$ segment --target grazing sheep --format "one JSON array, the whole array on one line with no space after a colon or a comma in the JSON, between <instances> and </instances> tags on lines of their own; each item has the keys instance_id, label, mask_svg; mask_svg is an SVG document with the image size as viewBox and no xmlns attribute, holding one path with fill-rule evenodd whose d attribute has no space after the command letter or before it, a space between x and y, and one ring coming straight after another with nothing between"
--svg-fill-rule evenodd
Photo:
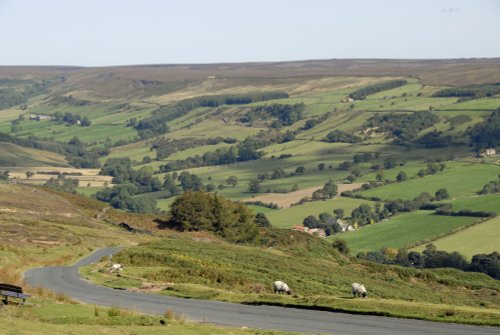
<instances>
[{"instance_id":1,"label":"grazing sheep","mask_svg":"<svg viewBox=\"0 0 500 335\"><path fill-rule=\"evenodd\" d=\"M116 264L112 264L109 270L109 273L117 272L121 272L123 269L123 265L119 263L114 263Z\"/></svg>"},{"instance_id":2,"label":"grazing sheep","mask_svg":"<svg viewBox=\"0 0 500 335\"><path fill-rule=\"evenodd\" d=\"M363 284L353 283L352 286L352 292L355 298L357 296L361 297L361 296L365 298L367 295L367 291Z\"/></svg>"},{"instance_id":3,"label":"grazing sheep","mask_svg":"<svg viewBox=\"0 0 500 335\"><path fill-rule=\"evenodd\" d=\"M274 284L274 293L279 293L277 294L285 293L289 295L292 293L289 287L285 282L279 281L275 281Z\"/></svg>"}]
</instances>

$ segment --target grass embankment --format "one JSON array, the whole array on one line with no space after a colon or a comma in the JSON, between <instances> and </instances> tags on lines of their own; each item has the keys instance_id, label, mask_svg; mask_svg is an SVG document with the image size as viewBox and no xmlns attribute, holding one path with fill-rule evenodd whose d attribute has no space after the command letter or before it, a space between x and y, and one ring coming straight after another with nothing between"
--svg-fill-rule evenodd
<instances>
[{"instance_id":1,"label":"grass embankment","mask_svg":"<svg viewBox=\"0 0 500 335\"><path fill-rule=\"evenodd\" d=\"M162 289L160 293L174 296L239 302L251 304L261 303L350 312L476 324L500 325L499 299L500 289L499 282L482 274L466 273L454 269L423 270L354 262L337 255L325 241L301 233L276 230L272 230L261 238L261 247L237 246L222 242L204 242L185 239L169 239L129 248L116 255L114 259L125 264L125 268L120 277L110 276L103 271L105 264L97 264L83 271L86 277L100 284L147 291L153 287ZM353 282L363 282L369 291L369 299L352 299L349 286ZM279 296L272 293L273 280L285 280L295 293L291 296Z\"/></svg>"},{"instance_id":2,"label":"grass embankment","mask_svg":"<svg viewBox=\"0 0 500 335\"><path fill-rule=\"evenodd\" d=\"M154 230L157 234L168 233L155 229L154 217L146 215L133 215L122 212L117 212L96 201L68 194L63 194L33 187L0 183L0 257L0 282L23 286L25 292L32 295L24 306L13 303L7 306L0 306L0 334L42 335L47 334L104 334L108 335L139 334L148 335L171 334L191 335L199 334L286 334L280 332L245 330L219 327L186 322L182 316L177 316L171 311L165 311L165 315L160 317L140 315L131 311L90 306L72 302L68 297L38 288L29 287L22 283L21 273L27 269L34 267L69 264L88 254L97 247L116 245L129 245L156 238L134 234L130 234L108 222L126 222L135 227Z\"/></svg>"},{"instance_id":3,"label":"grass embankment","mask_svg":"<svg viewBox=\"0 0 500 335\"><path fill-rule=\"evenodd\" d=\"M60 299L56 302L44 299L36 298L30 299L30 303L24 306L11 305L3 307L0 316L2 327L0 334L33 335L71 334L88 335L104 334L109 335L123 335L127 334L146 335L174 334L179 335L211 335L215 334L228 335L278 335L293 334L283 332L233 328L187 322L183 316L178 315L167 309L164 316L156 316L144 315L116 308L107 308L88 305L77 304L65 299Z\"/></svg>"}]
</instances>

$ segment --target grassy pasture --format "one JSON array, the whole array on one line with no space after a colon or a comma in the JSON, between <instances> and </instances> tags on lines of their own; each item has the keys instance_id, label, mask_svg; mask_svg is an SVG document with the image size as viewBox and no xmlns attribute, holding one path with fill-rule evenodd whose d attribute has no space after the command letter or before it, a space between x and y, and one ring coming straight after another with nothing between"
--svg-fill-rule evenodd
<instances>
[{"instance_id":1,"label":"grassy pasture","mask_svg":"<svg viewBox=\"0 0 500 335\"><path fill-rule=\"evenodd\" d=\"M494 251L500 252L500 248L499 244L500 238L500 217L497 217L481 223L436 240L432 242L436 246L438 250L444 250L450 252L457 251L470 259L474 255L482 253L490 253ZM417 251L423 251L424 246L420 246L413 249Z\"/></svg>"},{"instance_id":2,"label":"grassy pasture","mask_svg":"<svg viewBox=\"0 0 500 335\"><path fill-rule=\"evenodd\" d=\"M315 215L317 218L320 213L327 212L333 216L333 209L344 209L347 216L354 208L358 207L362 204L368 204L373 205L373 202L364 200L341 197L336 197L333 199L313 202L273 211L267 214L266 214L272 225L276 227L287 228L297 225L302 225L303 219L310 215Z\"/></svg>"},{"instance_id":3,"label":"grassy pasture","mask_svg":"<svg viewBox=\"0 0 500 335\"><path fill-rule=\"evenodd\" d=\"M454 217L433 215L433 211L416 211L410 213L400 214L388 220L371 225L362 227L355 231L341 234L339 237L345 240L354 253L379 250L384 247L401 248L423 240L430 239L453 230L473 223L479 218L463 217Z\"/></svg>"},{"instance_id":4,"label":"grassy pasture","mask_svg":"<svg viewBox=\"0 0 500 335\"><path fill-rule=\"evenodd\" d=\"M451 198L463 197L464 196L473 195L482 189L483 185L492 180L496 180L500 171L500 167L495 165L485 164L476 164L463 163L459 164L455 164L446 169L442 172L421 178L413 179L400 183L396 183L373 189L361 192L363 196L378 197L385 199L413 199L421 193L428 192L432 194L441 188L446 188Z\"/></svg>"},{"instance_id":5,"label":"grassy pasture","mask_svg":"<svg viewBox=\"0 0 500 335\"><path fill-rule=\"evenodd\" d=\"M328 246L313 237L297 232L275 233L264 238L273 248L231 245L223 242L202 242L179 238L133 247L116 254L114 259L126 265L120 278L97 272L103 265L98 263L83 270L85 276L92 281L110 286L121 283L129 287L142 288L138 280L168 288L158 293L183 297L243 302L253 302L307 306L317 306L345 311L382 312L386 315L410 317L437 320L496 324L499 320L498 299L490 293L499 289L498 282L481 274L464 273L451 269L425 271L396 267L389 267L368 263L358 264L339 259L328 251ZM350 298L350 282L362 279L370 292L370 298L361 300ZM292 296L279 296L272 294L272 282L277 278L283 278L295 292ZM452 317L439 316L448 308L455 310ZM289 245L282 238L292 235L296 243ZM483 287L481 292L466 287ZM481 303L487 307L477 308ZM436 288L429 291L429 286Z\"/></svg>"},{"instance_id":6,"label":"grassy pasture","mask_svg":"<svg viewBox=\"0 0 500 335\"><path fill-rule=\"evenodd\" d=\"M500 214L500 194L491 194L489 195L481 195L473 196L452 200L443 201L443 203L448 203L452 205L452 210L456 211L460 210L483 211L490 211L495 213Z\"/></svg>"},{"instance_id":7,"label":"grassy pasture","mask_svg":"<svg viewBox=\"0 0 500 335\"><path fill-rule=\"evenodd\" d=\"M488 98L475 99L460 103L456 103L448 106L442 107L443 110L456 110L473 111L477 110L478 111L482 110L493 111L500 107L500 97L491 97Z\"/></svg>"},{"instance_id":8,"label":"grassy pasture","mask_svg":"<svg viewBox=\"0 0 500 335\"><path fill-rule=\"evenodd\" d=\"M0 166L6 167L15 166L38 166L42 165L57 166L68 166L66 159L62 155L51 152L24 147L19 146L11 143L0 143Z\"/></svg>"}]
</instances>

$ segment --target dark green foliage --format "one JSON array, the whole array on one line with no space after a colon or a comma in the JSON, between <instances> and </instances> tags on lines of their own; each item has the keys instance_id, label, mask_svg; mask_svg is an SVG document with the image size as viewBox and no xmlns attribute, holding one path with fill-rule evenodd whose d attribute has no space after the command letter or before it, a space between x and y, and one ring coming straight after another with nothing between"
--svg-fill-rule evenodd
<instances>
[{"instance_id":1,"label":"dark green foliage","mask_svg":"<svg viewBox=\"0 0 500 335\"><path fill-rule=\"evenodd\" d=\"M341 130L335 130L327 134L324 140L325 142L334 143L338 142L353 143L357 143L362 141L362 138L353 134L351 134Z\"/></svg>"},{"instance_id":2,"label":"dark green foliage","mask_svg":"<svg viewBox=\"0 0 500 335\"><path fill-rule=\"evenodd\" d=\"M321 222L314 216L312 215L310 215L304 219L303 222L303 226L309 228L317 228L321 226Z\"/></svg>"},{"instance_id":3,"label":"dark green foliage","mask_svg":"<svg viewBox=\"0 0 500 335\"><path fill-rule=\"evenodd\" d=\"M407 84L407 80L393 80L389 81L370 85L362 88L350 93L349 96L356 100L363 100L369 95L377 93L383 91L403 86Z\"/></svg>"},{"instance_id":4,"label":"dark green foliage","mask_svg":"<svg viewBox=\"0 0 500 335\"><path fill-rule=\"evenodd\" d=\"M398 164L397 160L392 156L388 156L390 157L386 157L383 162L383 165L385 169L390 169L395 168Z\"/></svg>"},{"instance_id":5,"label":"dark green foliage","mask_svg":"<svg viewBox=\"0 0 500 335\"><path fill-rule=\"evenodd\" d=\"M374 222L375 216L375 214L370 206L366 204L363 204L356 208L351 212L351 218L354 223L358 223L361 226L363 226L371 223Z\"/></svg>"},{"instance_id":6,"label":"dark green foliage","mask_svg":"<svg viewBox=\"0 0 500 335\"><path fill-rule=\"evenodd\" d=\"M441 131L431 131L423 136L419 139L418 139L417 143L427 148L438 148L445 147L449 146L453 144L453 137L449 135L443 136Z\"/></svg>"},{"instance_id":7,"label":"dark green foliage","mask_svg":"<svg viewBox=\"0 0 500 335\"><path fill-rule=\"evenodd\" d=\"M305 168L304 166L300 166L296 168L295 173L297 175L301 175L305 173Z\"/></svg>"},{"instance_id":8,"label":"dark green foliage","mask_svg":"<svg viewBox=\"0 0 500 335\"><path fill-rule=\"evenodd\" d=\"M80 107L92 104L89 100L84 100L76 98L75 98L71 95L68 96L57 96L53 98L49 101L50 104L55 106L62 105L67 105Z\"/></svg>"},{"instance_id":9,"label":"dark green foliage","mask_svg":"<svg viewBox=\"0 0 500 335\"><path fill-rule=\"evenodd\" d=\"M392 113L390 114L376 115L367 120L365 124L365 128L377 128L379 132L389 133L396 138L395 142L399 144L405 144L416 139L417 134L422 130L432 126L439 121L439 117L430 111L425 111L421 112L416 112L409 114L398 114Z\"/></svg>"},{"instance_id":10,"label":"dark green foliage","mask_svg":"<svg viewBox=\"0 0 500 335\"><path fill-rule=\"evenodd\" d=\"M225 182L226 184L231 186L234 187L238 184L238 178L235 176L229 176L226 180Z\"/></svg>"},{"instance_id":11,"label":"dark green foliage","mask_svg":"<svg viewBox=\"0 0 500 335\"><path fill-rule=\"evenodd\" d=\"M399 250L397 256L393 259L388 258L383 251L377 251L366 253L359 253L356 258L367 260L373 262L385 264L395 264L407 267L421 268L455 268L463 271L478 272L484 273L496 279L500 279L500 255L497 251L490 254L478 254L473 256L470 264L459 252L452 252L440 251L431 243L425 246L425 250L421 253L413 251L409 252L403 249Z\"/></svg>"},{"instance_id":12,"label":"dark green foliage","mask_svg":"<svg viewBox=\"0 0 500 335\"><path fill-rule=\"evenodd\" d=\"M261 189L260 182L261 181L255 180L250 180L248 184L248 192L251 193L259 193Z\"/></svg>"},{"instance_id":13,"label":"dark green foliage","mask_svg":"<svg viewBox=\"0 0 500 335\"><path fill-rule=\"evenodd\" d=\"M277 204L273 203L266 203L259 200L257 201L245 201L244 204L247 205L252 205L264 207L272 209L278 209L279 207Z\"/></svg>"},{"instance_id":14,"label":"dark green foliage","mask_svg":"<svg viewBox=\"0 0 500 335\"><path fill-rule=\"evenodd\" d=\"M337 249L341 254L348 255L350 251L348 247L346 242L342 239L335 239L333 243L332 244L333 248Z\"/></svg>"},{"instance_id":15,"label":"dark green foliage","mask_svg":"<svg viewBox=\"0 0 500 335\"><path fill-rule=\"evenodd\" d=\"M129 157L126 158L114 158L108 159L101 169L100 174L103 175L108 175L114 177L124 174L132 167L132 163Z\"/></svg>"},{"instance_id":16,"label":"dark green foliage","mask_svg":"<svg viewBox=\"0 0 500 335\"><path fill-rule=\"evenodd\" d=\"M9 172L10 174L9 170L6 170L1 173L0 174L0 179L1 181L5 181L9 179Z\"/></svg>"},{"instance_id":17,"label":"dark green foliage","mask_svg":"<svg viewBox=\"0 0 500 335\"><path fill-rule=\"evenodd\" d=\"M336 217L336 218L341 219L343 218L345 213L344 210L345 209L337 209L333 210L333 212Z\"/></svg>"},{"instance_id":18,"label":"dark green foliage","mask_svg":"<svg viewBox=\"0 0 500 335\"><path fill-rule=\"evenodd\" d=\"M240 119L241 122L250 123L256 120L268 120L272 118L275 119L270 127L275 128L280 128L284 126L289 126L301 119L306 106L302 103L292 105L286 104L275 104L262 106L258 106L253 108L243 116Z\"/></svg>"},{"instance_id":19,"label":"dark green foliage","mask_svg":"<svg viewBox=\"0 0 500 335\"><path fill-rule=\"evenodd\" d=\"M67 178L63 175L62 174L55 178L51 178L45 182L43 186L60 191L75 194L79 183L77 179Z\"/></svg>"},{"instance_id":20,"label":"dark green foliage","mask_svg":"<svg viewBox=\"0 0 500 335\"><path fill-rule=\"evenodd\" d=\"M322 189L323 194L324 194L329 198L331 199L332 198L337 194L338 188L336 184L332 181L330 180L326 183L325 183Z\"/></svg>"},{"instance_id":21,"label":"dark green foliage","mask_svg":"<svg viewBox=\"0 0 500 335\"><path fill-rule=\"evenodd\" d=\"M179 181L183 190L185 191L189 190L196 191L200 191L204 189L205 187L202 182L201 178L200 178L194 174L190 174L190 173L186 171L182 171L184 172L181 172L178 178Z\"/></svg>"},{"instance_id":22,"label":"dark green foliage","mask_svg":"<svg viewBox=\"0 0 500 335\"><path fill-rule=\"evenodd\" d=\"M199 155L182 160L178 160L170 162L164 165L160 165L160 172L168 172L196 167L215 165L231 164L237 162L242 162L261 158L265 154L261 151L257 150L273 143L280 143L283 137L283 135L276 131L263 132L256 135L247 137L244 141L240 142L238 145L226 148L220 148L213 152L207 152L201 156Z\"/></svg>"},{"instance_id":23,"label":"dark green foliage","mask_svg":"<svg viewBox=\"0 0 500 335\"><path fill-rule=\"evenodd\" d=\"M255 217L247 207L242 204L233 202L217 195L213 195L209 193L188 191L177 197L171 206L170 215L170 224L180 230L195 231L205 230L213 232L232 242L239 243L254 241L258 234L258 226L255 222Z\"/></svg>"},{"instance_id":24,"label":"dark green foliage","mask_svg":"<svg viewBox=\"0 0 500 335\"><path fill-rule=\"evenodd\" d=\"M405 172L404 171L400 171L397 176L396 179L399 182L406 181L408 178Z\"/></svg>"},{"instance_id":25,"label":"dark green foliage","mask_svg":"<svg viewBox=\"0 0 500 335\"><path fill-rule=\"evenodd\" d=\"M374 155L370 153L356 153L353 157L353 163L357 163L368 162L374 159Z\"/></svg>"},{"instance_id":26,"label":"dark green foliage","mask_svg":"<svg viewBox=\"0 0 500 335\"><path fill-rule=\"evenodd\" d=\"M323 171L325 167L325 164L324 163L320 163L319 165L318 163L318 169L319 171Z\"/></svg>"},{"instance_id":27,"label":"dark green foliage","mask_svg":"<svg viewBox=\"0 0 500 335\"><path fill-rule=\"evenodd\" d=\"M446 188L440 188L442 189L438 189L435 194L435 200L438 201L450 198L448 192Z\"/></svg>"},{"instance_id":28,"label":"dark green foliage","mask_svg":"<svg viewBox=\"0 0 500 335\"><path fill-rule=\"evenodd\" d=\"M500 279L500 255L498 252L494 252L490 254L478 254L473 256L470 267L470 271L481 272L486 274L496 279Z\"/></svg>"},{"instance_id":29,"label":"dark green foliage","mask_svg":"<svg viewBox=\"0 0 500 335\"><path fill-rule=\"evenodd\" d=\"M434 93L432 97L457 97L462 98L458 101L466 101L466 100L493 96L500 93L500 83L496 83L492 84L473 85L465 87L460 87L450 88L444 89Z\"/></svg>"},{"instance_id":30,"label":"dark green foliage","mask_svg":"<svg viewBox=\"0 0 500 335\"><path fill-rule=\"evenodd\" d=\"M141 138L149 138L169 131L167 123L168 122L184 115L197 108L204 107L214 108L226 104L246 104L254 102L287 98L289 94L282 92L264 92L260 93L256 93L236 95L203 96L184 100L172 106L161 106L154 111L152 116L139 121L135 127Z\"/></svg>"},{"instance_id":31,"label":"dark green foliage","mask_svg":"<svg viewBox=\"0 0 500 335\"><path fill-rule=\"evenodd\" d=\"M355 164L349 161L345 161L345 162L340 163L338 167L341 170L350 170L354 165Z\"/></svg>"},{"instance_id":32,"label":"dark green foliage","mask_svg":"<svg viewBox=\"0 0 500 335\"><path fill-rule=\"evenodd\" d=\"M271 226L271 224L267 217L266 217L264 213L257 213L254 221L259 227L263 227L266 228Z\"/></svg>"},{"instance_id":33,"label":"dark green foliage","mask_svg":"<svg viewBox=\"0 0 500 335\"><path fill-rule=\"evenodd\" d=\"M500 181L496 180L498 181L491 181L484 185L482 190L478 193L481 194L489 194L500 193Z\"/></svg>"},{"instance_id":34,"label":"dark green foliage","mask_svg":"<svg viewBox=\"0 0 500 335\"><path fill-rule=\"evenodd\" d=\"M481 149L493 147L500 146L500 108L499 108L494 112L482 123L476 125L471 129L469 133L472 145L476 147Z\"/></svg>"},{"instance_id":35,"label":"dark green foliage","mask_svg":"<svg viewBox=\"0 0 500 335\"><path fill-rule=\"evenodd\" d=\"M30 97L40 94L47 90L50 85L52 85L52 81L48 80L37 81L31 80L22 80L0 79L0 110L8 108L17 105L26 103Z\"/></svg>"}]
</instances>

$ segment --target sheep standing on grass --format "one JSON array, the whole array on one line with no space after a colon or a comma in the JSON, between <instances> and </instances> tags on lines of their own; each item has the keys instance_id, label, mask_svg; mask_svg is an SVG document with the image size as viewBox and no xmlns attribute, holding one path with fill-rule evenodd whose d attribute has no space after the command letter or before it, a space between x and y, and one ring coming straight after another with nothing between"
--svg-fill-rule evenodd
<instances>
[{"instance_id":1,"label":"sheep standing on grass","mask_svg":"<svg viewBox=\"0 0 500 335\"><path fill-rule=\"evenodd\" d=\"M112 264L109 270L109 273L117 272L121 272L123 269L123 265L119 263L114 263L116 264Z\"/></svg>"},{"instance_id":2,"label":"sheep standing on grass","mask_svg":"<svg viewBox=\"0 0 500 335\"><path fill-rule=\"evenodd\" d=\"M367 291L363 284L353 283L352 286L352 292L355 298L357 296L361 297L361 296L365 298L367 295Z\"/></svg>"},{"instance_id":3,"label":"sheep standing on grass","mask_svg":"<svg viewBox=\"0 0 500 335\"><path fill-rule=\"evenodd\" d=\"M291 294L291 291L289 287L285 282L279 281L275 281L274 284L274 293L279 293L277 294L285 293L289 295Z\"/></svg>"}]
</instances>

